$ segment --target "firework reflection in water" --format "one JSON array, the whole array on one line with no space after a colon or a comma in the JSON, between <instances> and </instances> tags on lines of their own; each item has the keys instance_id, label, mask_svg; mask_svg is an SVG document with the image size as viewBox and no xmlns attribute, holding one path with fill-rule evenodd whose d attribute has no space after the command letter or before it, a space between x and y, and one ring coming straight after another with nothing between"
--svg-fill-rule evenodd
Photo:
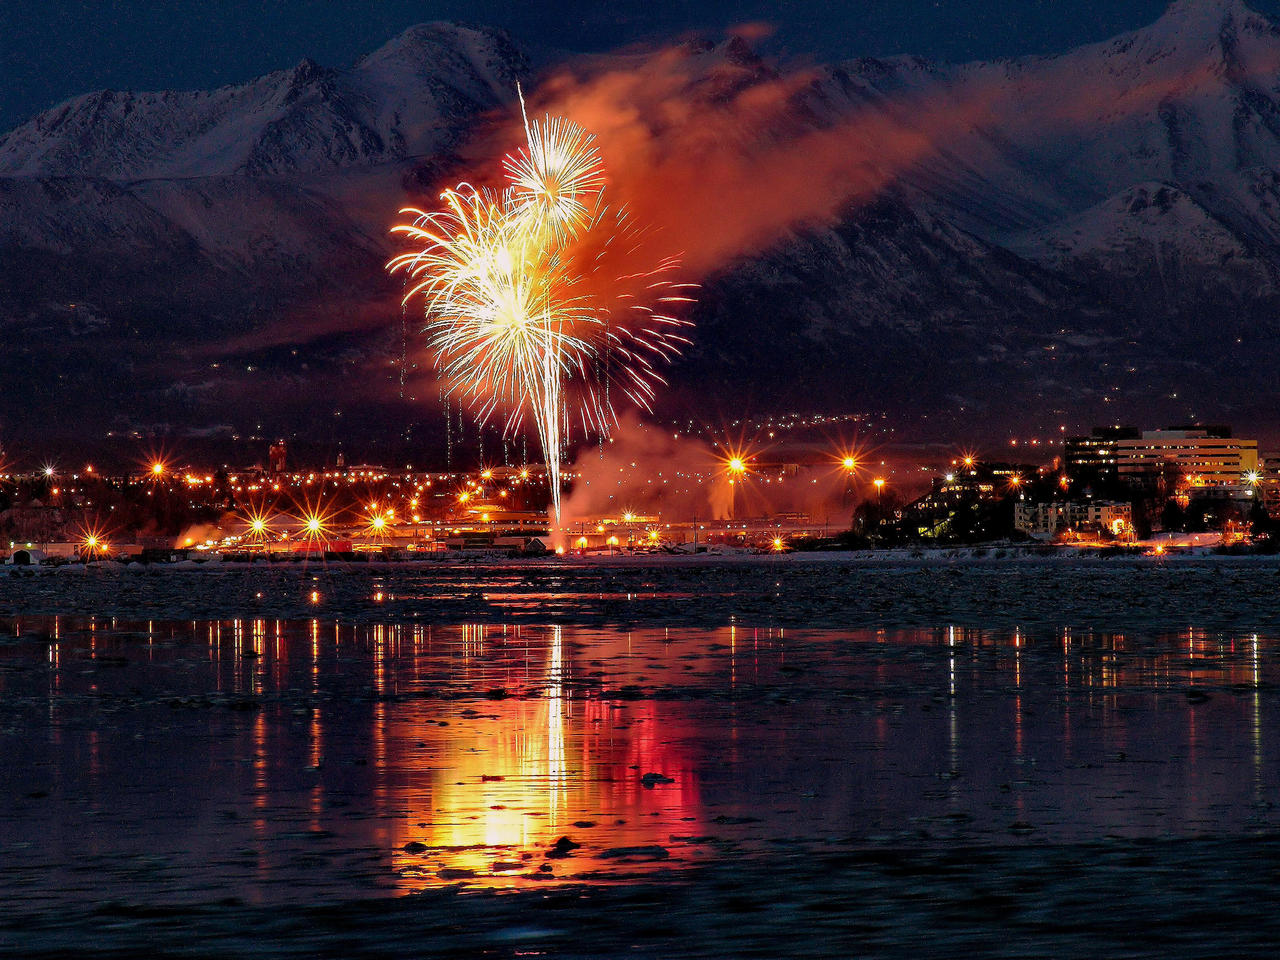
<instances>
[{"instance_id":1,"label":"firework reflection in water","mask_svg":"<svg viewBox=\"0 0 1280 960\"><path fill-rule=\"evenodd\" d=\"M676 304L689 302L685 286L669 279L679 261L658 257L646 270L634 267L644 257L648 239L626 210L606 204L604 166L593 137L576 124L553 116L531 121L524 115L525 146L503 160L504 187L499 191L463 183L440 194L443 208L432 213L406 207L414 222L393 227L417 247L389 261L388 270L406 271L413 281L404 300L424 297L427 335L447 392L470 405L482 423L497 412L505 414L508 433L518 430L527 412L533 416L547 468L553 527L560 526L560 470L568 423L575 414L585 431L606 434L617 421L609 386L647 411L661 381L654 364L678 354L687 322L668 313Z\"/></svg>"}]
</instances>

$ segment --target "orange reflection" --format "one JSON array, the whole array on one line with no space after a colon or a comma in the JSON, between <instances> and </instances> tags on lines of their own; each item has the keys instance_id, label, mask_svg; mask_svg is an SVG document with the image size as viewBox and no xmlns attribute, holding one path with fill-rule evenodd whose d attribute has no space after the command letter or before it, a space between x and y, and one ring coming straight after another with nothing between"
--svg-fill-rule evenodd
<instances>
[{"instance_id":1,"label":"orange reflection","mask_svg":"<svg viewBox=\"0 0 1280 960\"><path fill-rule=\"evenodd\" d=\"M700 804L692 766L672 743L679 740L651 700L628 704L626 728L614 727L616 704L605 699L575 697L570 682L572 671L561 627L541 631L526 630L508 640L528 646L528 683L542 685L542 696L485 701L462 722L452 719L443 731L438 716L428 707L388 735L396 749L417 749L402 758L406 775L387 778L402 789L385 797L389 807L408 812L408 816L394 819L393 866L403 888L410 889L465 880L472 885L511 886L548 878L544 862L557 879L609 867L595 856L599 848L653 844L654 824L635 816L638 807L653 807L668 822L697 814ZM479 627L460 627L464 647L471 656L496 639ZM585 845L573 857L546 860L547 850L565 834ZM663 771L675 781L649 791L640 782L640 771ZM653 867L654 863L627 863L628 872Z\"/></svg>"}]
</instances>

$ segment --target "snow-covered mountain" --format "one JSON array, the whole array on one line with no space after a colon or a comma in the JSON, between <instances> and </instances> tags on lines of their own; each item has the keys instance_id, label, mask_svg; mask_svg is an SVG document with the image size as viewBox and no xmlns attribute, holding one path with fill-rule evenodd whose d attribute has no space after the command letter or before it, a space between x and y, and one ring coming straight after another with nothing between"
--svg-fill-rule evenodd
<instances>
[{"instance_id":1,"label":"snow-covered mountain","mask_svg":"<svg viewBox=\"0 0 1280 960\"><path fill-rule=\"evenodd\" d=\"M245 84L204 91L136 93L102 90L72 99L0 137L0 176L89 177L128 181L233 175L286 176L435 155L450 148L472 117L512 98L514 86L528 68L522 55L503 34L480 29L439 23L414 26L347 70L328 69L308 60Z\"/></svg>"},{"instance_id":2,"label":"snow-covered mountain","mask_svg":"<svg viewBox=\"0 0 1280 960\"><path fill-rule=\"evenodd\" d=\"M875 193L851 199L832 226L796 226L702 279L696 346L673 372L671 397L804 408L831 403L979 416L974 432L1117 419L1246 419L1269 406L1280 383L1280 359L1268 348L1280 338L1280 27L1239 0L1176 0L1159 21L1143 29L1057 56L947 66L910 57L852 60L816 71L767 134L781 141L841 125L851 130L850 163L875 172ZM510 103L529 62L503 34L483 28L433 23L412 28L345 70L311 63L212 92L86 93L0 135L0 326L9 345L0 359L0 379L22 389L0 391L0 429L10 434L144 429L159 423L251 435L297 430L327 437L360 422L375 434L403 421L418 385L399 383L402 320L395 286L383 274L388 212L423 193L483 116ZM723 98L727 85L769 84L776 75L733 40L721 47L691 46L690 97ZM874 139L886 130L904 131L928 147L904 157Z\"/></svg>"},{"instance_id":3,"label":"snow-covered mountain","mask_svg":"<svg viewBox=\"0 0 1280 960\"><path fill-rule=\"evenodd\" d=\"M1239 0L1175 0L1161 19L1146 28L1057 56L951 66L907 58L857 60L829 68L805 94L804 109L822 123L898 114L897 126L928 133L936 146L905 167L891 159L884 173L893 203L850 208L841 227L812 234L718 281L707 313L728 323L764 305L765 291L789 285L770 310L779 330L819 332L860 365L874 397L915 392L927 403L953 400L1034 431L1063 420L1216 417L1241 422L1268 411L1280 385L1280 366L1271 351L1280 329L1280 26ZM811 350L794 373L816 387ZM909 225L913 251L905 262L898 242ZM910 330L924 331L912 350L898 341ZM890 237L883 234L885 209L896 210ZM715 351L718 338L702 336L699 347ZM703 376L725 358L712 354Z\"/></svg>"}]
</instances>

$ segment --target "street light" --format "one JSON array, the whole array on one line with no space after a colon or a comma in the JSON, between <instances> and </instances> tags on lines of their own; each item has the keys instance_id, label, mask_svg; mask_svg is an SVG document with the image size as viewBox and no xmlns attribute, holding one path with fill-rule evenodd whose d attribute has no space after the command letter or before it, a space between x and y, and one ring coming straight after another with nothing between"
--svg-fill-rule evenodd
<instances>
[{"instance_id":1,"label":"street light","mask_svg":"<svg viewBox=\"0 0 1280 960\"><path fill-rule=\"evenodd\" d=\"M739 455L731 455L726 462L726 471L729 477L730 493L730 519L734 519L736 515L735 505L736 497L736 487L738 479L747 471L746 463L743 457Z\"/></svg>"}]
</instances>

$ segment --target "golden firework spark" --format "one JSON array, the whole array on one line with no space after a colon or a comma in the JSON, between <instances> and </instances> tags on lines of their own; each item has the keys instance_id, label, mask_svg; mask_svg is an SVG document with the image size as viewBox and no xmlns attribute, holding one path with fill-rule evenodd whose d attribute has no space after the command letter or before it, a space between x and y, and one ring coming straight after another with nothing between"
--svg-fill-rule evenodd
<instances>
[{"instance_id":1,"label":"golden firework spark","mask_svg":"<svg viewBox=\"0 0 1280 960\"><path fill-rule=\"evenodd\" d=\"M443 209L431 213L407 207L414 222L392 228L417 247L389 261L388 270L406 272L412 280L404 302L420 296L425 302L426 328L446 391L471 405L482 423L499 410L506 414L508 433L518 429L525 415L532 415L546 462L555 525L559 527L561 462L571 405L587 430L605 434L617 421L608 387L615 383L624 397L648 409L660 379L653 361L672 357L687 340L679 331L688 323L669 315L670 305L689 301L683 287L667 279L678 263L667 258L648 270L624 269L639 250L639 234L627 212L606 206L604 166L593 136L563 117L530 121L524 114L525 146L504 160L505 189L497 191L462 184L441 194Z\"/></svg>"}]
</instances>

